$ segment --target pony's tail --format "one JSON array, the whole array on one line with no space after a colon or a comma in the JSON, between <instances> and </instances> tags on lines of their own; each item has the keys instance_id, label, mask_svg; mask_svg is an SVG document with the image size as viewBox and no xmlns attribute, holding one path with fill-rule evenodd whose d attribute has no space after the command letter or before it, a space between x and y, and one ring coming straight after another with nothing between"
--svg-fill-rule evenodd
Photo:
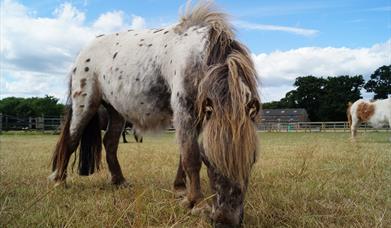
<instances>
[{"instance_id":1,"label":"pony's tail","mask_svg":"<svg viewBox=\"0 0 391 228\"><path fill-rule=\"evenodd\" d=\"M81 139L79 157L79 163L78 165L79 175L86 176L93 174L95 170L99 170L101 159L102 143L100 126L99 121L99 116L98 111L92 118L87 125L84 130Z\"/></svg>"},{"instance_id":2,"label":"pony's tail","mask_svg":"<svg viewBox=\"0 0 391 228\"><path fill-rule=\"evenodd\" d=\"M70 137L69 131L72 114L72 109L70 105L66 110L65 115L65 120L62 125L60 136L60 137L57 143L51 159L52 167L52 171L54 172L57 170L63 170L64 166L65 168L67 164L66 158L66 154L70 152L69 151ZM62 177L60 176L60 178L64 178ZM61 175L63 174L58 174Z\"/></svg>"},{"instance_id":3,"label":"pony's tail","mask_svg":"<svg viewBox=\"0 0 391 228\"><path fill-rule=\"evenodd\" d=\"M350 102L349 101L348 106L346 114L347 112L347 118L349 126L350 128L352 125L352 119L351 110L352 102Z\"/></svg>"}]
</instances>

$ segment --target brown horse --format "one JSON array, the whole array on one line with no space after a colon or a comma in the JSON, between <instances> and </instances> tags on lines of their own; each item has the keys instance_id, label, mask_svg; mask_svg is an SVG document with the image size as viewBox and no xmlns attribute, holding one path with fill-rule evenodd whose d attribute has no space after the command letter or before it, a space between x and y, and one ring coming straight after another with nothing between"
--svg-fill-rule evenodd
<instances>
[{"instance_id":1,"label":"brown horse","mask_svg":"<svg viewBox=\"0 0 391 228\"><path fill-rule=\"evenodd\" d=\"M133 125L131 122L126 121L126 122L123 129L122 134L123 143L128 143L128 141L126 139L126 133L129 128L133 133L134 138L137 143L142 143L143 141L143 137ZM102 106L101 106L98 111L99 120L99 125L101 129L102 130L106 131L108 127L110 119L110 117L108 114L106 109Z\"/></svg>"},{"instance_id":2,"label":"brown horse","mask_svg":"<svg viewBox=\"0 0 391 228\"><path fill-rule=\"evenodd\" d=\"M161 129L171 124L172 116L180 150L180 160L174 185L175 193L187 193L183 203L191 208L201 201L203 197L200 184L200 171L202 160L207 167L210 185L215 194L210 216L217 226L235 226L241 224L243 216L244 200L252 167L257 157L257 137L255 128L260 106L260 100L257 92L256 73L250 56L247 50L234 36L234 32L224 14L216 10L211 2L202 2L192 9L188 8L178 24L155 30L128 31L107 35L102 35L80 53L71 74L69 94L69 111L53 156L52 179L57 182L65 181L67 166L71 155L80 143L79 162L79 175L89 175L99 168L101 153L101 138L99 125L98 108L102 103L107 109L110 119L103 141L106 151L106 158L114 185L126 183L117 158L118 143L125 121L129 121L141 130L150 130Z\"/></svg>"}]
</instances>

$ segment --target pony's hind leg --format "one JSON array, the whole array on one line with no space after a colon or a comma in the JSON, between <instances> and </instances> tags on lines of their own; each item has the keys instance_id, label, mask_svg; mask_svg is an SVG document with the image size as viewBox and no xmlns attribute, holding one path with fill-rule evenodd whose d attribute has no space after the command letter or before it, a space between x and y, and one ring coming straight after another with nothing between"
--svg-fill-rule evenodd
<instances>
[{"instance_id":1,"label":"pony's hind leg","mask_svg":"<svg viewBox=\"0 0 391 228\"><path fill-rule=\"evenodd\" d=\"M124 118L110 105L105 105L107 109L109 116L109 122L107 130L104 136L103 142L105 147L106 153L106 159L111 175L111 183L117 185L127 184L126 182L119 164L117 156L117 152L119 141L125 122Z\"/></svg>"},{"instance_id":2,"label":"pony's hind leg","mask_svg":"<svg viewBox=\"0 0 391 228\"><path fill-rule=\"evenodd\" d=\"M176 197L180 198L186 196L186 174L183 168L182 163L182 159L180 154L179 158L178 167L176 177L174 183L174 193Z\"/></svg>"},{"instance_id":3,"label":"pony's hind leg","mask_svg":"<svg viewBox=\"0 0 391 228\"><path fill-rule=\"evenodd\" d=\"M58 184L65 181L67 174L67 168L69 161L70 157L77 147L79 143L79 137L75 134L70 135L70 126L72 115L72 108L69 108L65 118L65 122L63 124L60 136L53 154L52 161L52 173L49 177L49 179L54 181Z\"/></svg>"},{"instance_id":4,"label":"pony's hind leg","mask_svg":"<svg viewBox=\"0 0 391 228\"><path fill-rule=\"evenodd\" d=\"M126 139L126 126L125 126L122 132L122 135L123 143L128 143L128 141Z\"/></svg>"},{"instance_id":5,"label":"pony's hind leg","mask_svg":"<svg viewBox=\"0 0 391 228\"><path fill-rule=\"evenodd\" d=\"M97 113L101 100L99 91L95 81L87 82L86 78L79 80L72 80L72 83L70 91L71 107L69 107L61 133L52 157L52 169L53 173L48 177L58 183L65 181L67 173L67 168L71 155L77 148L80 141L82 141L81 152L80 154L83 159L82 163L79 161L79 167L88 168L88 175L94 171L89 168L95 169L95 164L91 164L92 159L96 163L100 162L95 157L99 157L100 152L98 151L101 145L86 145L94 141L89 140L91 137L91 129L96 130L94 126L98 125L99 127L99 119L93 118ZM90 147L97 148L94 152L94 158L90 159L92 157L90 153L84 153L85 149L92 151L91 148L85 148ZM100 140L100 129L92 135L97 139L93 142Z\"/></svg>"},{"instance_id":6,"label":"pony's hind leg","mask_svg":"<svg viewBox=\"0 0 391 228\"><path fill-rule=\"evenodd\" d=\"M143 139L142 135L139 135L138 131L134 128L133 127L133 132L134 138L137 143L142 143Z\"/></svg>"},{"instance_id":7,"label":"pony's hind leg","mask_svg":"<svg viewBox=\"0 0 391 228\"><path fill-rule=\"evenodd\" d=\"M48 177L58 183L65 181L67 174L67 167L72 153L76 150L83 135L83 131L84 131L87 125L96 124L94 123L89 123L92 118L96 113L97 109L92 106L87 110L77 109L76 114L73 107L69 111L59 139L57 143L56 148L53 155L52 162L52 169L53 173Z\"/></svg>"}]
</instances>

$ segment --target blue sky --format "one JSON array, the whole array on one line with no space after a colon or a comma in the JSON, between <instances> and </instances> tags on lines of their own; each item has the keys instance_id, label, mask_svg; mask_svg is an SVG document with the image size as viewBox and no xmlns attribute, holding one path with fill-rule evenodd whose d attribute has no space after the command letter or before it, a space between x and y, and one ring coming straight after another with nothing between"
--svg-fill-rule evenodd
<instances>
[{"instance_id":1,"label":"blue sky","mask_svg":"<svg viewBox=\"0 0 391 228\"><path fill-rule=\"evenodd\" d=\"M291 89L295 77L304 75L327 76L363 74L367 78L377 68L384 64L391 65L391 0L363 1L359 0L329 1L248 1L215 1L219 7L230 15L237 32L238 37L251 51L260 77L261 85L261 96L264 101L279 100ZM127 1L100 1L94 0L72 1L48 0L38 1L16 0L1 0L2 15L1 26L1 71L0 98L8 96L42 96L46 94L55 95L63 100L66 93L66 75L73 60L81 48L99 32L112 32L128 28L156 28L177 22L179 9L186 1L161 0Z\"/></svg>"},{"instance_id":2,"label":"blue sky","mask_svg":"<svg viewBox=\"0 0 391 228\"><path fill-rule=\"evenodd\" d=\"M254 52L269 52L275 50L287 50L307 46L315 46L322 47L333 46L337 47L341 46L354 48L368 46L385 41L391 37L391 0L376 0L370 1L366 0L322 1L286 1L275 1L226 0L216 2L222 9L229 13L234 21L245 21L251 24L261 24L303 28L317 31L312 35L305 36L281 31L267 31L245 28L238 29L238 37ZM55 9L64 2L68 2L86 13L86 24L91 23L102 14L111 11L122 11L130 15L137 15L146 19L148 27L158 27L162 24L176 22L178 17L178 9L187 3L184 1L165 0L115 1L90 0L78 1L60 1L56 0L28 1L18 1L35 11L37 17L51 17Z\"/></svg>"}]
</instances>

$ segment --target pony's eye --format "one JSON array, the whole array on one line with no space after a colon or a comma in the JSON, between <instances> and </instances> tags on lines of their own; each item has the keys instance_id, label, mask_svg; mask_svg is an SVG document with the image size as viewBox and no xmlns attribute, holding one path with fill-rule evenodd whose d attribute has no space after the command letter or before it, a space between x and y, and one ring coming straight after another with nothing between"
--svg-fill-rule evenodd
<instances>
[{"instance_id":1,"label":"pony's eye","mask_svg":"<svg viewBox=\"0 0 391 228\"><path fill-rule=\"evenodd\" d=\"M256 120L255 119L258 113L260 108L260 104L258 100L254 99L251 101L250 101L247 107L248 114L252 120Z\"/></svg>"},{"instance_id":2,"label":"pony's eye","mask_svg":"<svg viewBox=\"0 0 391 228\"><path fill-rule=\"evenodd\" d=\"M213 108L210 106L206 106L205 109L205 115L208 120L210 117L211 117Z\"/></svg>"}]
</instances>

